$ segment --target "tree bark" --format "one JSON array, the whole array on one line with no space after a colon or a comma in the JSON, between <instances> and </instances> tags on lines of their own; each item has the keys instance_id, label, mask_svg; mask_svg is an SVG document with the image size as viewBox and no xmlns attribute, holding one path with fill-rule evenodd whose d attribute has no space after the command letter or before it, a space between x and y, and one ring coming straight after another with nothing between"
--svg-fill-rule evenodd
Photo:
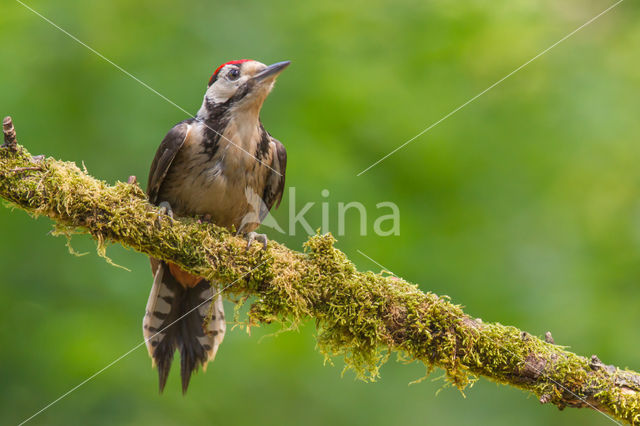
<instances>
[{"instance_id":1,"label":"tree bark","mask_svg":"<svg viewBox=\"0 0 640 426\"><path fill-rule=\"evenodd\" d=\"M466 315L460 307L435 294L422 292L414 285L385 273L359 272L343 253L334 247L334 239L330 234L311 236L304 246L304 252L296 252L271 240L266 251L258 244L247 250L244 240L221 228L189 218L172 220L148 203L145 193L133 179L111 186L90 176L74 164L40 156L33 157L17 143L11 119L7 117L3 123L5 143L0 150L0 197L35 215L45 215L54 220L57 232L68 234L79 232L89 233L97 240L99 253L103 254L106 242L119 243L151 256L170 261L193 273L222 284L227 295L255 296L249 314L249 325L280 321L294 326L307 318L314 318L318 329L318 347L326 357L339 356L364 380L376 380L380 365L386 361L391 351L399 352L404 358L423 362L428 368L441 367L451 382L461 389L481 376L534 393L541 403L550 403L560 407L587 407L629 424L640 424L640 374L604 364L594 355L589 358L576 355L554 344L549 332L544 340L513 327L484 322Z\"/></svg>"}]
</instances>

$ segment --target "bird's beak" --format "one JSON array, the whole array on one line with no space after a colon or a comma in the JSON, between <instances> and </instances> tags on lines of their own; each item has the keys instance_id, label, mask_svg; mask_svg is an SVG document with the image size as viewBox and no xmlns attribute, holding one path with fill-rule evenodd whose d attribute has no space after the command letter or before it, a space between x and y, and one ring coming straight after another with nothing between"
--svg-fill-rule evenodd
<instances>
[{"instance_id":1,"label":"bird's beak","mask_svg":"<svg viewBox=\"0 0 640 426\"><path fill-rule=\"evenodd\" d=\"M282 61L268 66L268 67L259 73L255 75L252 79L257 82L259 82L270 79L274 79L278 75L290 64L290 61Z\"/></svg>"}]
</instances>

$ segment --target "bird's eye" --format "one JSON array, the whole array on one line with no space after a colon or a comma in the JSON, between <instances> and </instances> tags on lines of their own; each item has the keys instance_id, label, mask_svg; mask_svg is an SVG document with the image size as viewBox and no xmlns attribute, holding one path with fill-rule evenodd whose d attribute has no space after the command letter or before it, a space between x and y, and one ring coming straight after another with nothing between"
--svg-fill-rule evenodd
<instances>
[{"instance_id":1,"label":"bird's eye","mask_svg":"<svg viewBox=\"0 0 640 426\"><path fill-rule=\"evenodd\" d=\"M238 79L240 75L240 73L238 69L236 68L232 68L227 74L227 79L233 81Z\"/></svg>"}]
</instances>

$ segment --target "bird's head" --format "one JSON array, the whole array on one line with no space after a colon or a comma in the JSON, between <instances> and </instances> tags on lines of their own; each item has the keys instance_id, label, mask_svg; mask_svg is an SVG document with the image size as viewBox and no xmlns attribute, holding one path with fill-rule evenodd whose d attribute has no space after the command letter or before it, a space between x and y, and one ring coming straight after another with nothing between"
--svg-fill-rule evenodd
<instances>
[{"instance_id":1,"label":"bird's head","mask_svg":"<svg viewBox=\"0 0 640 426\"><path fill-rule=\"evenodd\" d=\"M290 63L289 61L279 62L268 66L258 61L244 59L227 62L219 66L210 78L203 104L203 109L210 113L217 109L226 109L230 108L254 110L257 114L272 88L277 77Z\"/></svg>"}]
</instances>

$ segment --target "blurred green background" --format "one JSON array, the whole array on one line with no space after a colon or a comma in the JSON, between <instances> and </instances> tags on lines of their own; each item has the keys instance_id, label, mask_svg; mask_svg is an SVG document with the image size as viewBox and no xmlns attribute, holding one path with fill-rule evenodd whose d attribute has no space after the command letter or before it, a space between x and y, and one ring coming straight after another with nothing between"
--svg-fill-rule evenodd
<instances>
[{"instance_id":1,"label":"blurred green background","mask_svg":"<svg viewBox=\"0 0 640 426\"><path fill-rule=\"evenodd\" d=\"M356 250L360 250L400 276L464 305L471 315L520 327L540 336L550 329L557 342L582 355L596 354L605 362L640 370L640 166L640 71L640 4L627 1L362 176L355 174L613 4L605 0L383 1L264 2L72 1L32 0L29 5L189 111L198 111L210 73L223 61L248 57L268 63L289 59L293 65L284 72L261 114L267 130L286 144L289 156L287 185L296 187L296 205L317 202L306 217L314 229L321 226L321 201L327 201L335 218L337 202L361 201L369 210L368 236L359 236L359 221L353 213L338 244L361 269L380 270ZM157 395L157 377L142 346L34 419L32 424L84 424L391 425L476 424L507 425L606 425L610 420L589 410L556 410L517 390L481 380L463 395L435 380L407 386L425 373L421 365L385 364L380 381L369 385L355 380L350 371L341 377L341 361L326 366L314 346L314 325L312 321L298 331L260 340L278 327L229 331L215 363L193 378L187 397L181 396L175 367L164 395ZM110 266L95 254L93 242L81 235L72 239L73 248L90 254L79 258L68 254L64 238L51 238L49 219L33 220L22 211L0 208L0 424L20 422L142 341L141 322L151 282L147 257L114 245L107 254L132 272ZM6 0L0 8L0 101L2 115L13 115L20 141L31 151L85 164L92 175L113 183L135 173L145 186L149 164L163 135L185 115L14 1ZM394 201L401 210L401 235L381 238L371 233L376 202ZM306 236L300 227L293 237L269 231L271 237L299 250ZM286 224L290 200L286 198L274 218Z\"/></svg>"}]
</instances>

